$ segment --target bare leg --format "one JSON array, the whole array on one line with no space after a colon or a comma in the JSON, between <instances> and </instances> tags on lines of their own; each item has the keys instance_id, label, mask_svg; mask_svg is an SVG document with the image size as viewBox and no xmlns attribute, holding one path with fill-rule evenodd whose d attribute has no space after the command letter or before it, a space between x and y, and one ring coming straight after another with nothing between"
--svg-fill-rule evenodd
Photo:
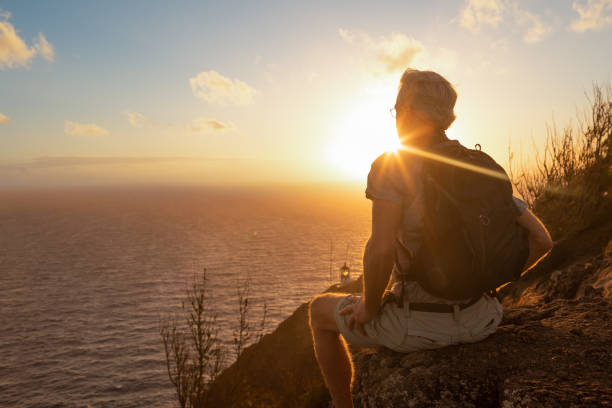
<instances>
[{"instance_id":1,"label":"bare leg","mask_svg":"<svg viewBox=\"0 0 612 408\"><path fill-rule=\"evenodd\" d=\"M315 355L333 401L336 408L353 408L351 389L353 374L353 369L351 357L344 340L338 330L334 317L334 310L337 303L346 295L334 294L325 294L317 297L311 302L309 310L310 324L313 340Z\"/></svg>"}]
</instances>

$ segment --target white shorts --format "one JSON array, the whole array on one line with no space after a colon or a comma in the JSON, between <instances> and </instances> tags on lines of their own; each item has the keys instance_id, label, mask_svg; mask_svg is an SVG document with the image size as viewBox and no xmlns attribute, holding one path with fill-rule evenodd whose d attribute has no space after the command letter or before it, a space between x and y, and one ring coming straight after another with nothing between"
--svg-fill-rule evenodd
<instances>
[{"instance_id":1,"label":"white shorts","mask_svg":"<svg viewBox=\"0 0 612 408\"><path fill-rule=\"evenodd\" d=\"M454 344L476 342L484 339L494 332L501 321L503 316L503 309L498 300L487 295L483 295L476 303L455 313L426 312L410 310L409 302L430 303L440 303L453 304L447 300L434 297L423 289L415 282L407 282L405 287L404 300L404 307L399 307L395 302L387 302L381 309L375 319L364 325L365 336L356 329L351 331L347 325L348 315L341 316L338 311L350 304L355 295L350 295L338 302L334 314L337 325L342 335L349 344L371 347L383 346L399 352L408 352L418 350L438 348ZM392 291L396 292L399 287L395 286Z\"/></svg>"}]
</instances>

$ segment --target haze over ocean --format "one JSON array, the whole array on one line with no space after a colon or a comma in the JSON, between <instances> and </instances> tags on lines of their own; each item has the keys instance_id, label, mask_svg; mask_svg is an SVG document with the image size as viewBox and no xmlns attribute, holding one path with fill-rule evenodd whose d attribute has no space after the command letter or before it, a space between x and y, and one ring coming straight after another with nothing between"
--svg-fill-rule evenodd
<instances>
[{"instance_id":1,"label":"haze over ocean","mask_svg":"<svg viewBox=\"0 0 612 408\"><path fill-rule=\"evenodd\" d=\"M186 286L196 272L207 269L215 299L223 338L231 342L237 316L236 279L250 276L254 322L259 321L264 298L268 305L267 333L271 331L298 306L329 286L330 240L333 244L334 282L349 245L349 260L356 275L361 272L361 252L368 236L370 219L369 204L360 190L317 188L220 190L208 189L105 188L97 189L0 191L0 319L3 329L0 338L0 405L29 407L56 406L126 407L149 406L165 407L173 405L174 391L167 378L163 348L158 332L159 317L179 309Z\"/></svg>"}]
</instances>

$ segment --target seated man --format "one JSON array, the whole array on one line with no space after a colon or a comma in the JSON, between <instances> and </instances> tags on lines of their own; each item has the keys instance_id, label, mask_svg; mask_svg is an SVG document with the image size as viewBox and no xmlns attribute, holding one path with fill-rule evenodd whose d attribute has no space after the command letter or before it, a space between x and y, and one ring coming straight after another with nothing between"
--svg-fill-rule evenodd
<instances>
[{"instance_id":1,"label":"seated man","mask_svg":"<svg viewBox=\"0 0 612 408\"><path fill-rule=\"evenodd\" d=\"M400 166L387 165L387 156L383 155L372 164L365 196L372 200L372 232L364 253L363 293L359 296L336 293L328 293L315 297L310 304L310 323L316 357L335 406L339 408L352 406L351 387L353 375L352 361L345 342L362 346L383 346L399 352L405 352L442 347L453 344L480 341L493 333L502 319L502 307L497 299L487 294L470 299L452 300L434 295L423 288L419 281L398 280L397 277L409 269L410 263L422 244L425 208L422 182L419 177L423 161L416 159L407 160ZM402 76L395 106L396 126L401 143L411 149L425 150L429 147L448 140L444 132L456 118L453 111L457 95L451 84L435 72L407 69ZM528 232L529 254L523 269L528 270L550 251L552 243L547 230L522 201L515 199L519 215L516 221ZM402 301L388 302L383 297L386 287Z\"/></svg>"}]
</instances>

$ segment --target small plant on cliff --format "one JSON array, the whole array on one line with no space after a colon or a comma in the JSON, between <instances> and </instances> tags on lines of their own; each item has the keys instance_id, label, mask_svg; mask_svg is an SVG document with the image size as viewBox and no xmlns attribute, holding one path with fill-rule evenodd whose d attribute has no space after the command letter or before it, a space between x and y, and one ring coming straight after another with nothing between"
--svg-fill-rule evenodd
<instances>
[{"instance_id":1,"label":"small plant on cliff","mask_svg":"<svg viewBox=\"0 0 612 408\"><path fill-rule=\"evenodd\" d=\"M180 408L206 406L207 393L209 385L215 379L222 369L225 355L225 351L218 335L217 320L217 315L212 306L207 284L206 270L199 278L195 277L191 286L187 291L187 304L183 301L182 308L186 318L184 323L173 317L168 318L161 324L160 331L165 351L168 375L175 388Z\"/></svg>"},{"instance_id":2,"label":"small plant on cliff","mask_svg":"<svg viewBox=\"0 0 612 408\"><path fill-rule=\"evenodd\" d=\"M267 303L264 302L262 319L258 327L254 329L250 322L249 316L250 306L249 302L250 294L250 279L248 278L245 280L237 280L236 293L239 309L239 322L237 330L234 333L234 351L237 360L239 358L244 348L250 341L254 334L257 342L262 338L264 332L267 313Z\"/></svg>"},{"instance_id":3,"label":"small plant on cliff","mask_svg":"<svg viewBox=\"0 0 612 408\"><path fill-rule=\"evenodd\" d=\"M160 333L164 347L168 376L175 389L178 403L181 408L196 408L209 407L209 388L226 365L227 353L224 341L220 338L216 312L209 289L205 269L200 276L194 276L193 282L186 292L186 301L181 302L184 319L180 319L176 316L169 316L160 322ZM249 323L249 304L250 280L237 281L237 294L239 306L238 315L239 315L238 328L234 334L234 349L237 360L254 333L257 342L264 335L267 306L264 302L264 311L262 321L254 331Z\"/></svg>"}]
</instances>

